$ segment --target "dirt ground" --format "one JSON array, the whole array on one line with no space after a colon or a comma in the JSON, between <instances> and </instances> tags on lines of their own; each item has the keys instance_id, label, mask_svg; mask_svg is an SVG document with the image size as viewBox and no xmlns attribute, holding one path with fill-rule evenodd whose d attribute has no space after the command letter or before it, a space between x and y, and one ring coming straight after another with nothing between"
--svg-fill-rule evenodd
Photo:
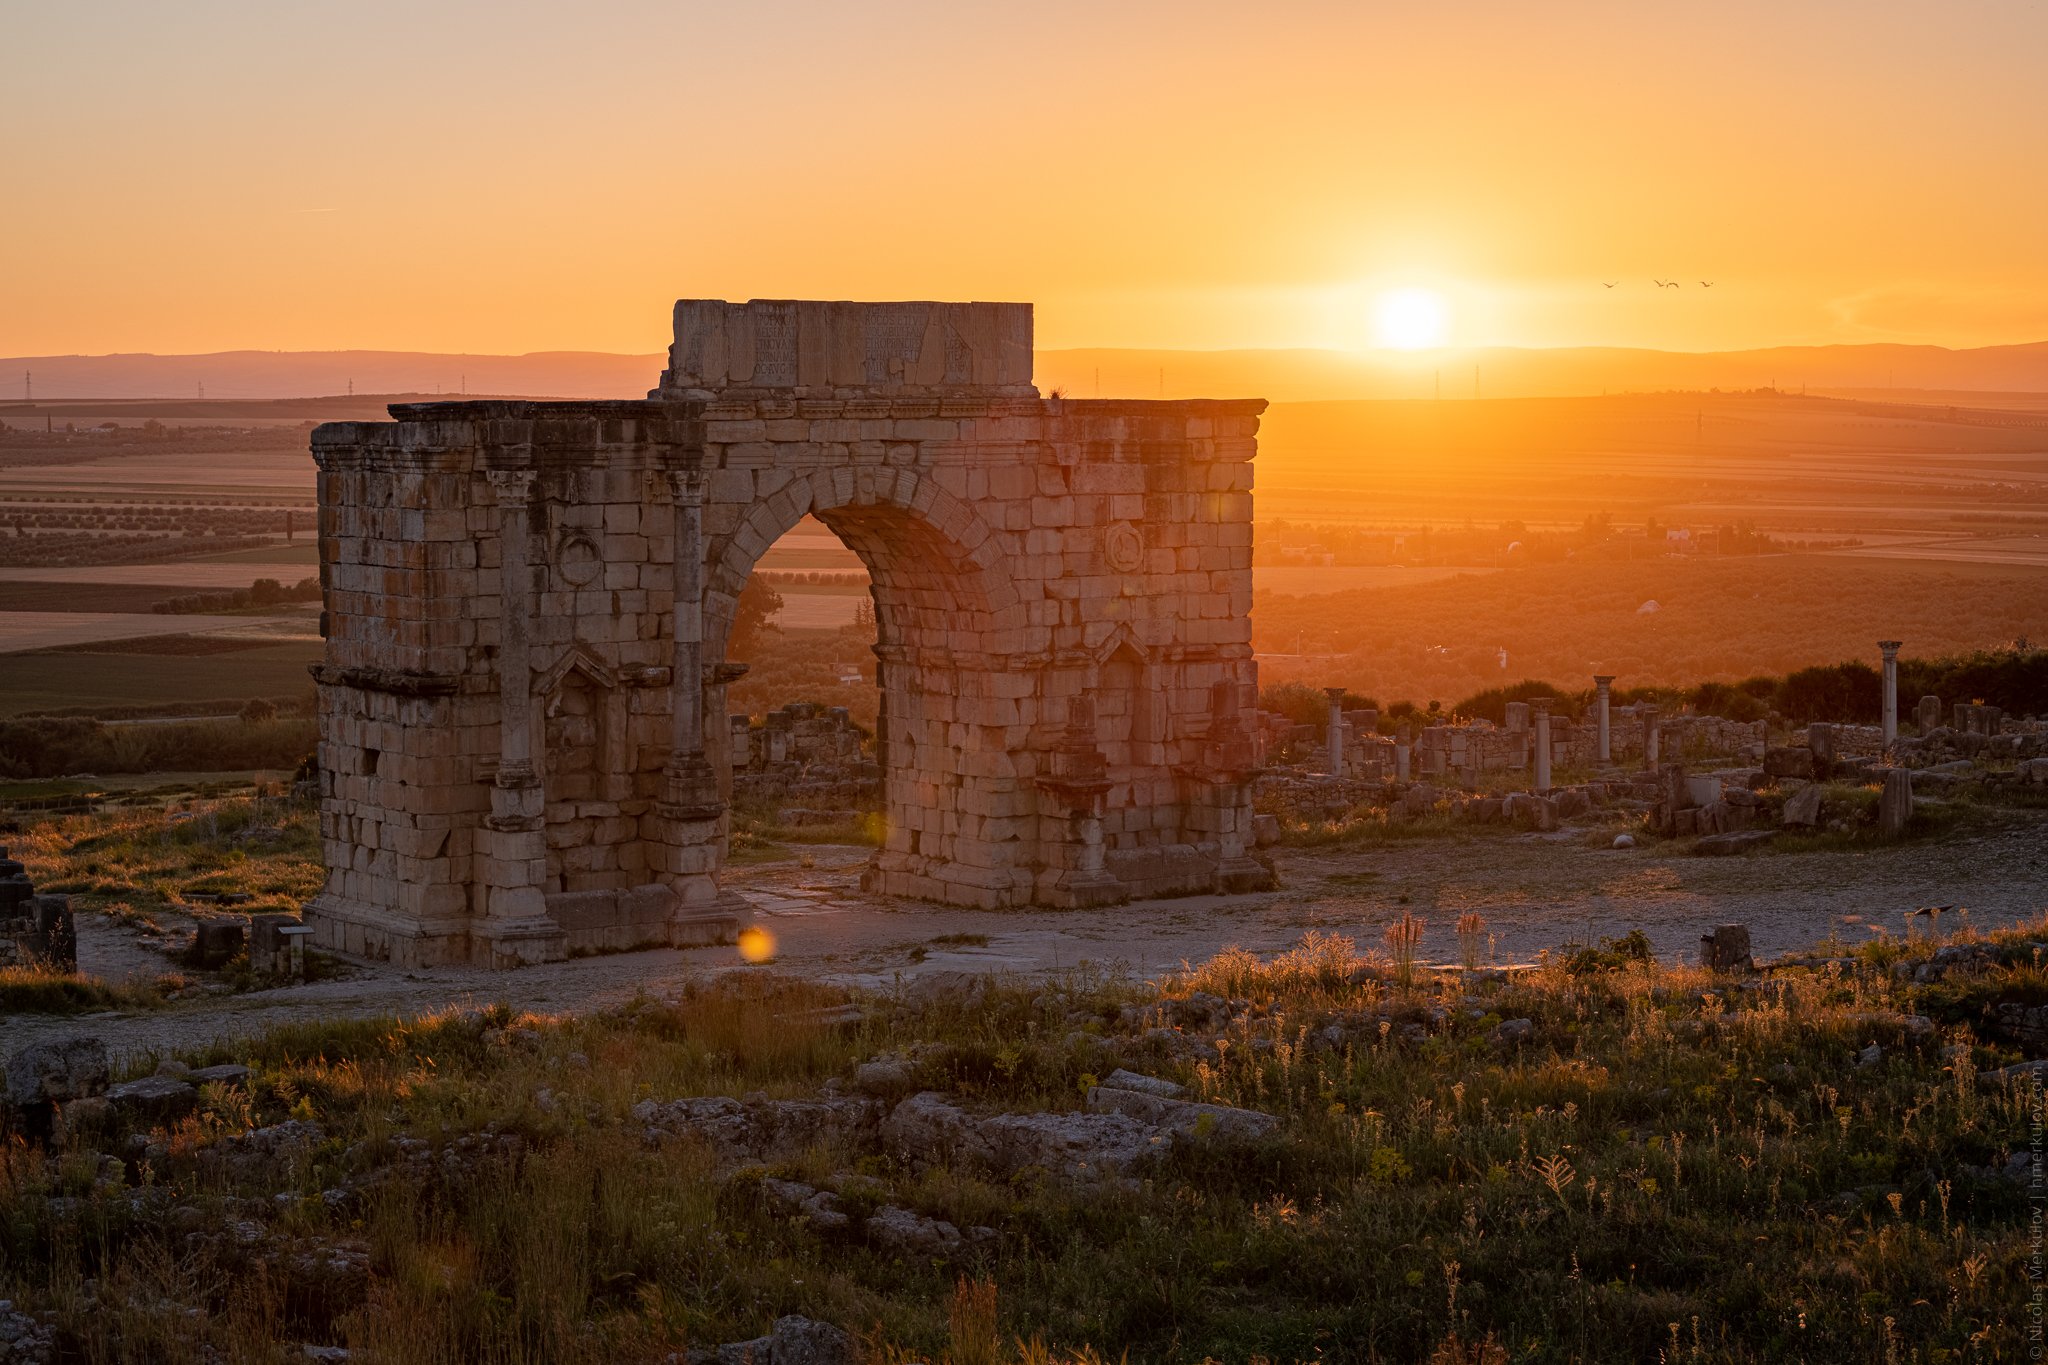
<instances>
[{"instance_id":1,"label":"dirt ground","mask_svg":"<svg viewBox=\"0 0 2048 1365\"><path fill-rule=\"evenodd\" d=\"M856 884L865 849L824 845L808 851L812 867L793 862L734 869L727 884L779 946L774 969L852 985L883 988L940 969L1044 975L1078 969L1118 971L1143 979L1235 944L1266 955L1284 950L1310 930L1350 935L1363 946L1378 946L1385 925L1405 910L1425 918L1424 959L1456 960L1455 920L1469 910L1485 917L1496 962L1527 961L1543 949L1641 928L1665 960L1692 959L1701 933L1717 923L1747 923L1759 957L1808 946L1836 931L1850 944L1867 940L1872 925L1903 933L1905 913L1923 906L1967 907L1976 927L2010 923L2048 911L2048 813L2029 811L1970 833L1890 848L1700 858L1669 847L1616 850L1596 845L1586 832L1518 835L1494 832L1397 842L1359 851L1281 851L1282 888L1269 893L1156 901L1092 911L969 911L864 895ZM595 956L507 973L455 967L404 971L361 965L336 981L181 1001L161 1010L67 1018L12 1016L0 1021L7 1050L45 1036L89 1029L122 1054L191 1047L309 1016L408 1013L497 1002L543 1012L573 1012L617 1004L637 994L672 995L693 979L745 967L732 947ZM79 925L81 969L112 979L166 970L167 960L112 920L94 916Z\"/></svg>"}]
</instances>

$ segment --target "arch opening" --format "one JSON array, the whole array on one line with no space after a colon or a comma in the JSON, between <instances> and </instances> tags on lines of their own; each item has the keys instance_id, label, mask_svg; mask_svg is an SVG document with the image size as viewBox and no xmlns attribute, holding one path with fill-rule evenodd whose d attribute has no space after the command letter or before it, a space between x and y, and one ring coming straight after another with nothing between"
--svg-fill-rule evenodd
<instances>
[{"instance_id":1,"label":"arch opening","mask_svg":"<svg viewBox=\"0 0 2048 1365\"><path fill-rule=\"evenodd\" d=\"M706 726L724 794L743 808L781 789L761 771L787 764L801 746L796 731L831 745L833 717L802 711L785 717L729 702L769 703L805 682L822 683L834 702L847 697L843 718L864 730L857 759L867 780L860 794L882 813L867 883L880 889L931 895L924 881L942 866L949 877L973 880L992 906L1028 899L1036 844L1029 784L1003 748L979 739L992 714L1006 708L1013 724L1028 724L1017 674L1008 670L995 642L1016 604L969 541L980 524L965 509L941 526L930 509L899 499L877 499L802 510L757 508L742 520L741 531L708 548L706 657L723 663L711 669ZM781 655L779 679L747 677L744 596L755 574L782 596L783 636L759 652ZM840 577L848 560L860 566L866 593L849 603ZM859 651L858 684L838 666L829 675L818 667L823 650L835 651L834 665L850 665ZM832 753L843 762L851 756L843 743Z\"/></svg>"}]
</instances>

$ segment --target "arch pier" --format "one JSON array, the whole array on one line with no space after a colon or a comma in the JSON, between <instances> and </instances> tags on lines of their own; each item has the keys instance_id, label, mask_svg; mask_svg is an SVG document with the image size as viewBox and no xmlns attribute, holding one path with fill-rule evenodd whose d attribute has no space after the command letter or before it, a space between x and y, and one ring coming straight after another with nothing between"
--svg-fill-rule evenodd
<instances>
[{"instance_id":1,"label":"arch pier","mask_svg":"<svg viewBox=\"0 0 2048 1365\"><path fill-rule=\"evenodd\" d=\"M683 301L662 383L645 401L394 404L391 423L331 423L315 430L326 651L318 680L325 888L306 910L319 945L391 962L514 965L583 950L720 940L736 923L718 887L731 785L724 689L744 668L724 654L738 593L766 548L807 515L822 521L868 565L876 611L886 834L863 879L868 890L970 907L1077 906L1271 884L1252 848L1251 462L1262 401L1086 401L1040 397L1032 385L1029 305Z\"/></svg>"}]
</instances>

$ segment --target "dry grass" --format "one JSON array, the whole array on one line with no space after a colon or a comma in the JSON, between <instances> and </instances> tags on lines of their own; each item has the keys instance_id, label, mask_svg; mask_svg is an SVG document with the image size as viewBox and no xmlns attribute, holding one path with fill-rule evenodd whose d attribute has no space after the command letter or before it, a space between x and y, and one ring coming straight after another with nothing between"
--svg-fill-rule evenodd
<instances>
[{"instance_id":1,"label":"dry grass","mask_svg":"<svg viewBox=\"0 0 2048 1365\"><path fill-rule=\"evenodd\" d=\"M189 894L245 893L253 898L239 907L251 911L294 911L322 885L316 813L309 804L261 795L158 805L119 807L88 815L62 816L39 821L8 842L41 892L72 894L75 910L144 915L178 904Z\"/></svg>"},{"instance_id":2,"label":"dry grass","mask_svg":"<svg viewBox=\"0 0 2048 1365\"><path fill-rule=\"evenodd\" d=\"M841 992L753 973L664 1002L575 1018L457 1011L422 1019L304 1023L188 1061L242 1060L256 1069L246 1099L214 1093L200 1115L157 1137L144 1191L105 1183L84 1143L51 1155L0 1148L0 1295L57 1316L68 1352L80 1359L277 1360L292 1341L343 1342L371 1361L654 1361L685 1347L751 1338L784 1312L846 1324L880 1361L1225 1360L1989 1360L2022 1350L2028 1212L2022 1186L1981 1173L2025 1146L2035 1090L1974 1075L2015 1055L1979 1030L1988 1002L2048 998L2037 924L2002 936L1998 963L1936 986L1910 986L1893 967L1925 958L1933 943L1869 945L1824 970L1781 973L1762 991L1617 954L1501 977L1415 970L1413 982L1342 936L1313 937L1270 961L1234 950L1150 987L1099 977L996 988L980 1006L868 1004L865 1023L837 1029L816 1012ZM1008 1109L1067 1108L1113 1063L1183 1080L1206 1098L1281 1115L1281 1135L1252 1147L1189 1146L1127 1188L905 1165L886 1151L813 1147L767 1173L835 1184L860 1209L885 1200L1003 1237L959 1262L898 1256L854 1233L829 1237L765 1204L755 1171L726 1175L694 1141L647 1142L629 1111L641 1098L697 1094L809 1096L871 1054L919 1045L916 1083ZM318 1123L326 1136L293 1159L235 1171L206 1157L243 1129L293 1117ZM256 1269L236 1224L264 1245L358 1248L368 1268L347 1276ZM1196 990L1243 1002L1228 1023L1169 1047L1144 1032ZM1526 1043L1494 1042L1496 1023L1530 1019ZM1915 1010L1939 1020L1938 1037L1905 1028Z\"/></svg>"}]
</instances>

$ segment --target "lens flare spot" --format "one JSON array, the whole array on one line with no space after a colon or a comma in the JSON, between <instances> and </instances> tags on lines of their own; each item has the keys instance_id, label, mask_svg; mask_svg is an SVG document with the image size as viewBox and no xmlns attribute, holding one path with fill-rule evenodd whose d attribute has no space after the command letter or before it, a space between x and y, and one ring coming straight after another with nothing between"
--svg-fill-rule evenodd
<instances>
[{"instance_id":1,"label":"lens flare spot","mask_svg":"<svg viewBox=\"0 0 2048 1365\"><path fill-rule=\"evenodd\" d=\"M740 954L748 963L764 963L772 960L776 950L776 940L768 930L759 926L749 926L738 933L737 944Z\"/></svg>"}]
</instances>

